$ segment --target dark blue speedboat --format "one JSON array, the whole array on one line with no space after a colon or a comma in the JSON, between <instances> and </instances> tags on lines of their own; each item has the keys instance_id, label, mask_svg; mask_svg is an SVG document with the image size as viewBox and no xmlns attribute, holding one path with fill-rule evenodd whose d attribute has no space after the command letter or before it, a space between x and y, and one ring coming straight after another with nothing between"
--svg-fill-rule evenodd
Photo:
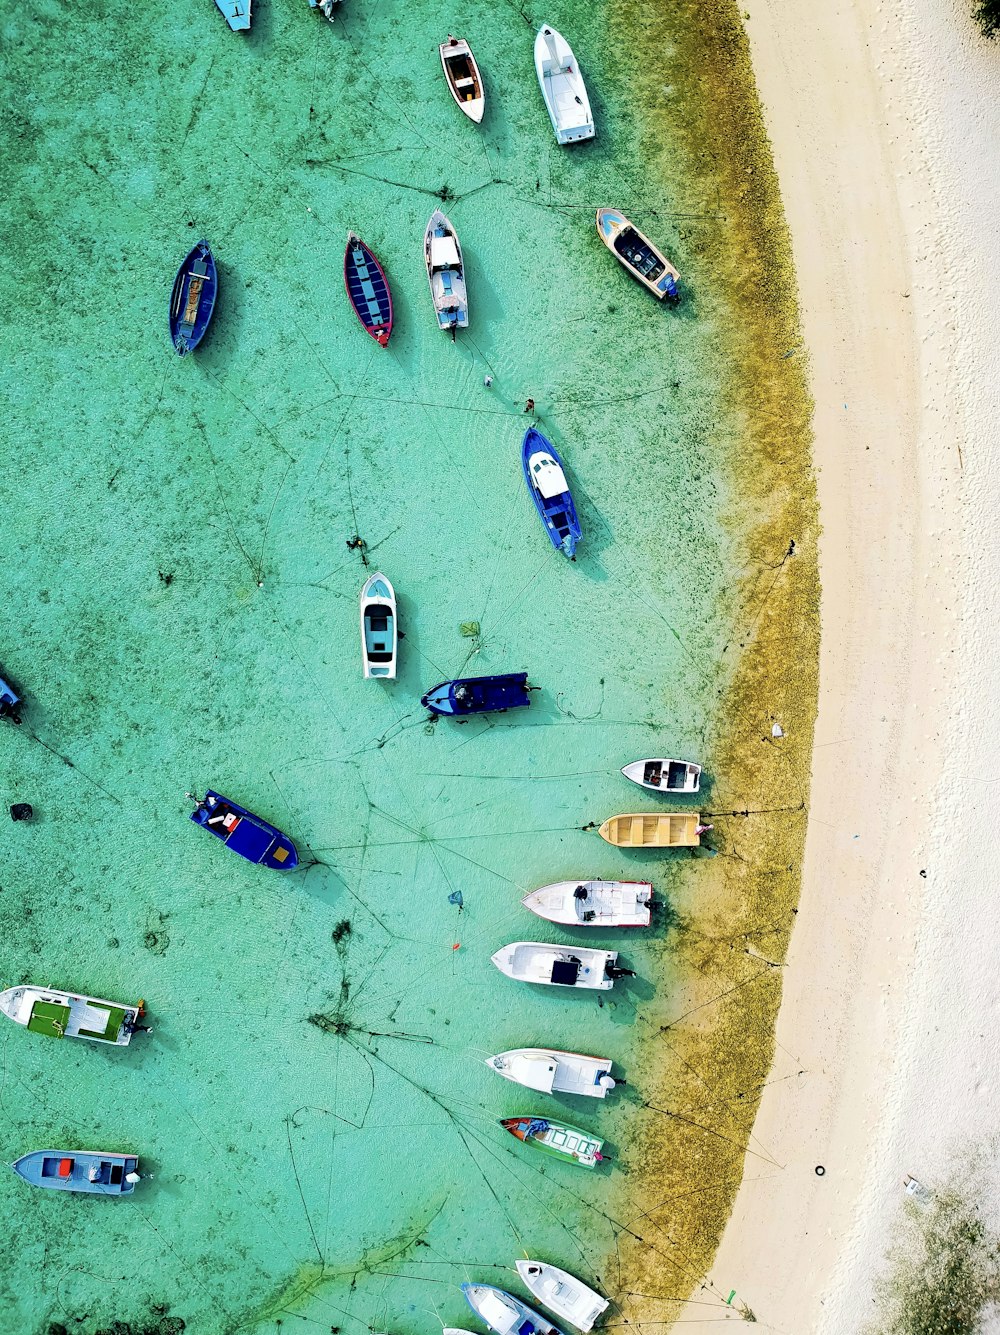
<instances>
[{"instance_id":1,"label":"dark blue speedboat","mask_svg":"<svg viewBox=\"0 0 1000 1335\"><path fill-rule=\"evenodd\" d=\"M218 290L218 279L215 261L208 242L201 241L190 252L178 270L171 296L169 322L171 335L176 351L181 355L193 350L203 339L213 314Z\"/></svg>"},{"instance_id":2,"label":"dark blue speedboat","mask_svg":"<svg viewBox=\"0 0 1000 1335\"><path fill-rule=\"evenodd\" d=\"M349 231L344 258L344 275L345 287L354 310L366 331L383 347L387 346L393 326L393 307L387 279L382 266L368 247L355 233Z\"/></svg>"},{"instance_id":3,"label":"dark blue speedboat","mask_svg":"<svg viewBox=\"0 0 1000 1335\"><path fill-rule=\"evenodd\" d=\"M10 1166L20 1177L33 1186L94 1194L113 1195L130 1194L140 1179L137 1156L110 1152L43 1150L25 1154Z\"/></svg>"},{"instance_id":4,"label":"dark blue speedboat","mask_svg":"<svg viewBox=\"0 0 1000 1335\"><path fill-rule=\"evenodd\" d=\"M297 852L290 838L277 828L233 801L209 789L202 800L194 799L197 805L189 818L220 839L227 847L250 862L279 870L291 870L299 864Z\"/></svg>"},{"instance_id":5,"label":"dark blue speedboat","mask_svg":"<svg viewBox=\"0 0 1000 1335\"><path fill-rule=\"evenodd\" d=\"M421 703L433 713L447 715L462 715L505 710L529 705L530 699L526 673L513 673L448 681L438 685L422 697Z\"/></svg>"},{"instance_id":6,"label":"dark blue speedboat","mask_svg":"<svg viewBox=\"0 0 1000 1335\"><path fill-rule=\"evenodd\" d=\"M530 492L553 545L570 559L575 559L576 545L582 535L575 507L560 457L551 442L534 427L530 427L525 434L522 449L522 461L525 478Z\"/></svg>"},{"instance_id":7,"label":"dark blue speedboat","mask_svg":"<svg viewBox=\"0 0 1000 1335\"><path fill-rule=\"evenodd\" d=\"M11 685L0 677L0 719L7 718L19 726L21 719L16 707L20 704L21 699Z\"/></svg>"}]
</instances>

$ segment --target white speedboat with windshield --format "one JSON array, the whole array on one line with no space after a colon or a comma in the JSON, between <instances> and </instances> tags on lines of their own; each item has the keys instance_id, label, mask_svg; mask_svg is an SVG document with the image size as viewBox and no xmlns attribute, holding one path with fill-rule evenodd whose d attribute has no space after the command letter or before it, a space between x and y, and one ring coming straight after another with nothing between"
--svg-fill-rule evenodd
<instances>
[{"instance_id":1,"label":"white speedboat with windshield","mask_svg":"<svg viewBox=\"0 0 1000 1335\"><path fill-rule=\"evenodd\" d=\"M586 1335L592 1328L595 1322L609 1306L609 1302L581 1281L557 1266L529 1259L520 1259L515 1262L518 1273L529 1292L545 1307Z\"/></svg>"},{"instance_id":2,"label":"white speedboat with windshield","mask_svg":"<svg viewBox=\"0 0 1000 1335\"><path fill-rule=\"evenodd\" d=\"M502 948L493 954L492 961L501 972L512 979L532 983L595 990L610 990L617 979L626 976L634 976L634 972L617 966L618 952L535 942L516 942Z\"/></svg>"},{"instance_id":3,"label":"white speedboat with windshield","mask_svg":"<svg viewBox=\"0 0 1000 1335\"><path fill-rule=\"evenodd\" d=\"M569 880L542 886L523 897L522 904L543 919L562 925L599 928L620 927L645 927L650 923L653 894L653 884L641 881Z\"/></svg>"},{"instance_id":4,"label":"white speedboat with windshield","mask_svg":"<svg viewBox=\"0 0 1000 1335\"><path fill-rule=\"evenodd\" d=\"M619 1083L611 1076L612 1060L606 1058L562 1051L537 1048L523 1048L508 1051L488 1058L485 1064L506 1079L541 1092L572 1094L603 1099Z\"/></svg>"},{"instance_id":5,"label":"white speedboat with windshield","mask_svg":"<svg viewBox=\"0 0 1000 1335\"><path fill-rule=\"evenodd\" d=\"M534 61L539 84L558 144L563 145L588 140L595 136L595 127L587 90L572 49L559 32L546 24L539 29L534 46Z\"/></svg>"}]
</instances>

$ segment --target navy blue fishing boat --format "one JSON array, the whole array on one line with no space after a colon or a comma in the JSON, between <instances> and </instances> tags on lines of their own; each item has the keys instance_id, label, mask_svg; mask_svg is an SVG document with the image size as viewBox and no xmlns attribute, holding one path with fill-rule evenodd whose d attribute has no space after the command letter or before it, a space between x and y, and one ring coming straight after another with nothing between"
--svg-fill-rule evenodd
<instances>
[{"instance_id":1,"label":"navy blue fishing boat","mask_svg":"<svg viewBox=\"0 0 1000 1335\"><path fill-rule=\"evenodd\" d=\"M170 333L176 350L181 356L198 346L206 332L214 311L218 289L218 279L215 261L209 244L202 240L189 253L177 272L172 291L169 316Z\"/></svg>"},{"instance_id":2,"label":"navy blue fishing boat","mask_svg":"<svg viewBox=\"0 0 1000 1335\"><path fill-rule=\"evenodd\" d=\"M522 672L447 681L438 685L422 697L421 703L434 713L445 715L465 715L523 707L531 704L526 674Z\"/></svg>"},{"instance_id":3,"label":"navy blue fishing boat","mask_svg":"<svg viewBox=\"0 0 1000 1335\"><path fill-rule=\"evenodd\" d=\"M14 723L19 725L22 721L16 707L22 702L20 697L9 683L0 677L0 719L9 718Z\"/></svg>"},{"instance_id":4,"label":"navy blue fishing boat","mask_svg":"<svg viewBox=\"0 0 1000 1335\"><path fill-rule=\"evenodd\" d=\"M393 309L387 278L381 265L369 248L355 233L349 231L344 258L344 283L351 303L363 327L383 347L387 346L393 326Z\"/></svg>"},{"instance_id":5,"label":"navy blue fishing boat","mask_svg":"<svg viewBox=\"0 0 1000 1335\"><path fill-rule=\"evenodd\" d=\"M202 800L187 794L197 803L189 818L221 840L227 847L250 862L279 870L290 870L298 865L298 855L292 840L277 828L245 808L209 789Z\"/></svg>"},{"instance_id":6,"label":"navy blue fishing boat","mask_svg":"<svg viewBox=\"0 0 1000 1335\"><path fill-rule=\"evenodd\" d=\"M575 507L560 457L551 442L534 427L530 427L524 437L522 449L523 470L528 487L540 516L553 545L570 559L575 559L576 546L582 535Z\"/></svg>"},{"instance_id":7,"label":"navy blue fishing boat","mask_svg":"<svg viewBox=\"0 0 1000 1335\"><path fill-rule=\"evenodd\" d=\"M28 1153L14 1162L11 1167L22 1179L34 1186L103 1195L122 1195L131 1193L140 1179L137 1156L110 1152L41 1150Z\"/></svg>"}]
</instances>

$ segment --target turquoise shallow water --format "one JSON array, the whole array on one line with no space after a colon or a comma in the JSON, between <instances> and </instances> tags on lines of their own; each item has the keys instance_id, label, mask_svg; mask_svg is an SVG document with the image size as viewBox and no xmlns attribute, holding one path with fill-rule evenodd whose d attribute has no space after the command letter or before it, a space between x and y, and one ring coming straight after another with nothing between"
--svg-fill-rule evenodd
<instances>
[{"instance_id":1,"label":"turquoise shallow water","mask_svg":"<svg viewBox=\"0 0 1000 1335\"><path fill-rule=\"evenodd\" d=\"M32 801L36 821L6 827L0 852L0 958L4 986L28 979L148 1004L155 1033L121 1052L48 1042L6 1024L1 1036L0 1154L50 1146L135 1148L153 1177L122 1203L46 1196L0 1175L0 1205L16 1243L0 1264L0 1328L13 1331L179 1328L426 1331L473 1322L456 1287L465 1278L499 1282L522 1253L561 1263L621 1298L610 1256L629 1201L630 1141L639 1131L648 1036L675 1003L664 931L622 943L639 976L605 1000L520 988L495 972L488 955L507 940L560 935L519 908L526 889L568 876L649 876L668 897L692 862L619 854L582 826L649 803L617 771L630 758L667 752L705 760L730 624L726 584L734 553L717 517L728 501L718 459L737 429L719 400L716 301L685 240L680 181L649 181L617 41L600 8L560 2L537 14L510 6L348 2L334 27L300 3L260 3L249 39L230 34L211 0L187 0L151 15L112 0L72 11L53 1L2 16L10 99L2 180L15 240L0 262L7 326L5 541L0 662L27 695L24 728L0 731L3 802ZM617 1163L593 1174L538 1161L495 1126L496 1117L547 1106L485 1070L488 1053L533 1042L607 1053L630 1077L626 1091L564 1110L608 1138ZM216 786L288 829L315 866L288 879L244 865L186 823L185 789ZM523 485L518 457L528 394L568 464L586 536L575 566L550 549ZM554 145L530 59L534 27L545 18L567 33L588 76L600 138L571 152ZM618 203L674 254L690 285L687 306L665 313L621 272L596 238L593 210ZM356 597L367 572L344 540L357 532L397 588L404 639L394 686L361 681ZM466 248L473 327L454 345L435 329L421 256L422 229L441 196ZM419 694L452 674L526 669L539 688L530 712L428 727ZM216 247L222 291L213 327L195 358L174 357L164 325L173 269L201 234ZM389 271L398 322L387 353L366 338L345 302L340 266L348 226L366 238ZM435 47L451 28L472 40L490 101L482 132L467 123L446 94ZM319 1012L344 1023L339 1037L306 1022Z\"/></svg>"}]
</instances>

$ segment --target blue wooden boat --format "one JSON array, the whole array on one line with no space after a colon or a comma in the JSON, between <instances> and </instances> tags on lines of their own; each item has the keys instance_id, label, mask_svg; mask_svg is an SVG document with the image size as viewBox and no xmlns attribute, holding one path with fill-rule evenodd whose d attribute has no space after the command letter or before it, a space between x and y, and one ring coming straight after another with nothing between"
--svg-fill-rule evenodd
<instances>
[{"instance_id":1,"label":"blue wooden boat","mask_svg":"<svg viewBox=\"0 0 1000 1335\"><path fill-rule=\"evenodd\" d=\"M387 346L393 326L393 307L387 279L382 266L368 247L355 233L349 231L344 258L344 282L350 301L363 327L383 347Z\"/></svg>"},{"instance_id":2,"label":"blue wooden boat","mask_svg":"<svg viewBox=\"0 0 1000 1335\"><path fill-rule=\"evenodd\" d=\"M231 30L238 31L246 31L250 29L251 23L251 6L252 0L216 0L217 6L224 15Z\"/></svg>"},{"instance_id":3,"label":"blue wooden boat","mask_svg":"<svg viewBox=\"0 0 1000 1335\"><path fill-rule=\"evenodd\" d=\"M10 1166L21 1178L33 1186L85 1193L116 1196L132 1193L139 1178L137 1156L110 1152L82 1151L63 1151L50 1149L27 1153Z\"/></svg>"},{"instance_id":4,"label":"blue wooden boat","mask_svg":"<svg viewBox=\"0 0 1000 1335\"><path fill-rule=\"evenodd\" d=\"M564 1335L560 1329L514 1295L494 1286L464 1283L460 1286L471 1308L496 1335Z\"/></svg>"},{"instance_id":5,"label":"blue wooden boat","mask_svg":"<svg viewBox=\"0 0 1000 1335\"><path fill-rule=\"evenodd\" d=\"M14 723L19 725L22 721L16 707L20 704L21 699L12 686L2 678L0 678L0 719L8 718Z\"/></svg>"},{"instance_id":6,"label":"blue wooden boat","mask_svg":"<svg viewBox=\"0 0 1000 1335\"><path fill-rule=\"evenodd\" d=\"M527 674L522 672L453 680L441 683L422 697L421 703L434 713L444 715L466 715L528 706L530 702Z\"/></svg>"},{"instance_id":7,"label":"blue wooden boat","mask_svg":"<svg viewBox=\"0 0 1000 1335\"><path fill-rule=\"evenodd\" d=\"M206 332L214 311L218 290L218 276L215 262L209 243L201 240L187 256L177 272L171 296L169 319L171 337L178 354L183 355L198 346Z\"/></svg>"},{"instance_id":8,"label":"blue wooden boat","mask_svg":"<svg viewBox=\"0 0 1000 1335\"><path fill-rule=\"evenodd\" d=\"M576 546L582 535L575 507L560 457L551 442L533 426L525 434L522 449L523 472L530 492L553 545L570 559L575 559Z\"/></svg>"},{"instance_id":9,"label":"blue wooden boat","mask_svg":"<svg viewBox=\"0 0 1000 1335\"><path fill-rule=\"evenodd\" d=\"M194 798L196 805L189 818L218 838L230 849L250 862L279 870L291 870L298 865L298 855L292 840L277 828L240 805L216 792L208 790L203 799Z\"/></svg>"}]
</instances>

